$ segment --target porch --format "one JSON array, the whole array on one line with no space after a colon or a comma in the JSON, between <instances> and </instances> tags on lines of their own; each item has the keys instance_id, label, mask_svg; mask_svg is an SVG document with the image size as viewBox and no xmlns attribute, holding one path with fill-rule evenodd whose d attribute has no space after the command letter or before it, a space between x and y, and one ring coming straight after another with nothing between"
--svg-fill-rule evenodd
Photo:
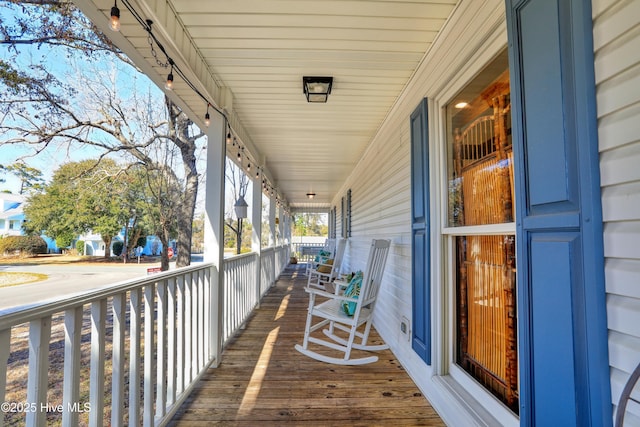
<instances>
[{"instance_id":1,"label":"porch","mask_svg":"<svg viewBox=\"0 0 640 427\"><path fill-rule=\"evenodd\" d=\"M212 264L205 263L118 283L108 288L83 293L62 299L0 311L0 398L4 403L0 425L44 426L53 424L66 426L187 425L237 424L242 425L322 424L359 425L445 425L390 351L381 352L378 363L357 367L334 366L311 360L295 351L294 344L302 341L307 302L305 264L287 265L289 246L280 246L225 259L220 275Z\"/></svg>"},{"instance_id":2,"label":"porch","mask_svg":"<svg viewBox=\"0 0 640 427\"><path fill-rule=\"evenodd\" d=\"M296 425L364 425L416 425L441 426L443 422L389 350L380 352L380 360L374 364L359 366L340 366L323 363L306 357L294 350L294 345L302 341L308 298L304 290L306 283L304 263L288 266L262 300L260 308L254 311L246 327L230 340L222 354L220 367L207 370L168 425L175 426L190 426L219 424L277 426L290 423ZM374 331L374 341L380 339Z\"/></svg>"}]
</instances>

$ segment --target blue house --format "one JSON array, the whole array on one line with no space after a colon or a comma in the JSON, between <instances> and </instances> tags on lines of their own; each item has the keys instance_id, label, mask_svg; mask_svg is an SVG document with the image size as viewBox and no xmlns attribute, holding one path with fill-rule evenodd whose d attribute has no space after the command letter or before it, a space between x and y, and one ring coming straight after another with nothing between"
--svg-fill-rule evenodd
<instances>
[{"instance_id":1,"label":"blue house","mask_svg":"<svg viewBox=\"0 0 640 427\"><path fill-rule=\"evenodd\" d=\"M24 234L22 227L25 220L25 216L23 211L23 207L26 200L26 196L7 193L0 193L0 201L1 205L0 214L0 236L20 236ZM59 252L55 240L43 235L42 237L47 244L47 249L49 253Z\"/></svg>"},{"instance_id":2,"label":"blue house","mask_svg":"<svg viewBox=\"0 0 640 427\"><path fill-rule=\"evenodd\" d=\"M24 214L22 208L22 206L25 200L24 196L7 193L0 193L0 236L17 236L22 235L22 225L24 221Z\"/></svg>"}]
</instances>

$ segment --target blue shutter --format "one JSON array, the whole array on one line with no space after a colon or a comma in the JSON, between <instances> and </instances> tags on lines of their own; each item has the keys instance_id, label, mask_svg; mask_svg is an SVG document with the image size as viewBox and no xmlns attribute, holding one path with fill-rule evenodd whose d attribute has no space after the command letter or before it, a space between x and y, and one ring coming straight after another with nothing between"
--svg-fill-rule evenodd
<instances>
[{"instance_id":1,"label":"blue shutter","mask_svg":"<svg viewBox=\"0 0 640 427\"><path fill-rule=\"evenodd\" d=\"M412 288L413 296L412 301L413 307L412 318L412 346L414 350L427 364L431 365L431 325L430 292L429 219L428 141L427 102L425 98L411 115L411 168L412 202L411 216L412 220Z\"/></svg>"},{"instance_id":2,"label":"blue shutter","mask_svg":"<svg viewBox=\"0 0 640 427\"><path fill-rule=\"evenodd\" d=\"M520 379L521 425L602 426L610 425L612 421L608 358L599 170L598 162L592 29L590 0L506 0L512 94L513 139L516 177L517 214L518 306L521 374Z\"/></svg>"}]
</instances>

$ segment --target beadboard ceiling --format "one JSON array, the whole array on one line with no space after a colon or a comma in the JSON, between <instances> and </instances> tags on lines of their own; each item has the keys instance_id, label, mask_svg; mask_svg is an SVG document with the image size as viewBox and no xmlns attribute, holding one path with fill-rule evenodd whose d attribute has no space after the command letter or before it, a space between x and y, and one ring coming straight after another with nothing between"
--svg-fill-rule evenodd
<instances>
[{"instance_id":1,"label":"beadboard ceiling","mask_svg":"<svg viewBox=\"0 0 640 427\"><path fill-rule=\"evenodd\" d=\"M324 0L128 0L140 16L153 21L152 29L169 54L200 91L226 112L235 133L253 162L263 166L271 183L293 210L326 209L374 136L456 5L457 0ZM121 0L116 2L121 12L121 32L109 32L108 23L113 0L75 0L76 4L148 75L161 86L167 75L167 69L159 66L152 54L145 30L131 15ZM333 89L326 104L308 104L302 90L302 76L333 76ZM207 104L176 76L173 94L192 117L201 124ZM306 198L309 191L317 194L313 201Z\"/></svg>"}]
</instances>

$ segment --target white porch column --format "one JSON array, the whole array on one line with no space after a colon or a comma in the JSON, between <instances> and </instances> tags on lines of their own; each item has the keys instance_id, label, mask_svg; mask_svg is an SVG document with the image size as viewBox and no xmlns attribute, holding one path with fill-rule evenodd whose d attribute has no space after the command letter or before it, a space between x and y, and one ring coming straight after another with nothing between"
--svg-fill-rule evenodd
<instances>
[{"instance_id":1,"label":"white porch column","mask_svg":"<svg viewBox=\"0 0 640 427\"><path fill-rule=\"evenodd\" d=\"M286 237L285 242L288 245L292 244L291 243L291 217L290 213L286 212L285 213L285 223L284 232Z\"/></svg>"},{"instance_id":2,"label":"white porch column","mask_svg":"<svg viewBox=\"0 0 640 427\"><path fill-rule=\"evenodd\" d=\"M285 237L283 233L284 227L284 210L282 206L280 206L277 211L278 219L278 231L277 236L279 236L277 243L279 246L284 244Z\"/></svg>"},{"instance_id":3,"label":"white porch column","mask_svg":"<svg viewBox=\"0 0 640 427\"><path fill-rule=\"evenodd\" d=\"M255 277L256 281L258 308L260 305L261 283L261 263L262 259L261 250L262 220L262 192L261 177L252 179L253 186L252 191L252 215L251 219L252 227L252 252L258 253Z\"/></svg>"},{"instance_id":4,"label":"white porch column","mask_svg":"<svg viewBox=\"0 0 640 427\"><path fill-rule=\"evenodd\" d=\"M225 193L225 158L226 154L225 135L225 120L221 115L214 113L207 133L208 140L207 153L204 240L204 262L212 262L214 266L211 276L211 299L210 350L210 357L215 358L214 366L219 364L222 347L222 313L224 274L223 258L224 254L224 215Z\"/></svg>"},{"instance_id":5,"label":"white porch column","mask_svg":"<svg viewBox=\"0 0 640 427\"><path fill-rule=\"evenodd\" d=\"M276 226L275 222L276 212L276 201L275 196L269 195L269 201L270 199L269 208L269 225L270 229L269 242L269 247L275 247L277 243L276 240Z\"/></svg>"}]
</instances>

